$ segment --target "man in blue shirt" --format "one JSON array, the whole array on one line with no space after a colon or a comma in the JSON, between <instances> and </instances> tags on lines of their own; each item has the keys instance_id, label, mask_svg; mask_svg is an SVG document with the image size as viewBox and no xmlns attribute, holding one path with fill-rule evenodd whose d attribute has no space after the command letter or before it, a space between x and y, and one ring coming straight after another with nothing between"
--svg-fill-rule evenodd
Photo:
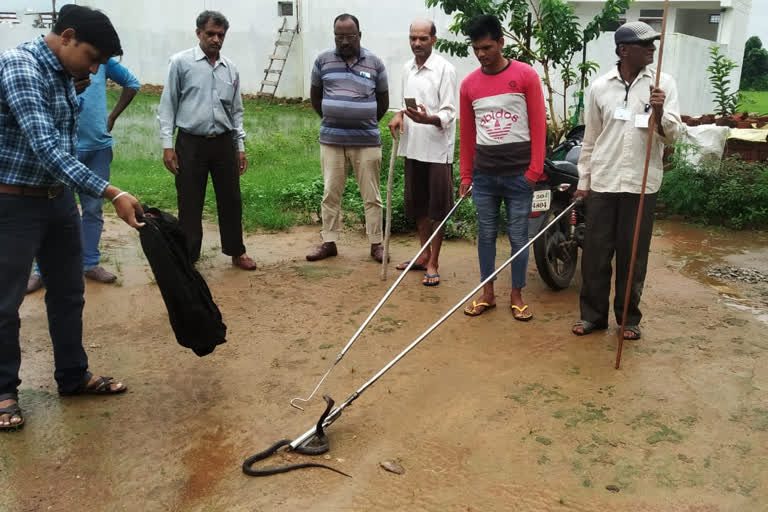
<instances>
[{"instance_id":1,"label":"man in blue shirt","mask_svg":"<svg viewBox=\"0 0 768 512\"><path fill-rule=\"evenodd\" d=\"M101 12L81 6L67 5L61 9L51 34L0 53L0 290L0 430L18 430L25 422L18 404L19 369L21 360L19 308L23 300L29 268L36 256L47 287L46 304L55 365L54 377L61 395L123 393L127 386L111 378L94 376L88 369L88 359L82 341L83 281L79 215L73 191L110 199L118 216L135 229L142 226L136 219L144 214L136 198L120 190L92 172L76 158L77 113L79 109L72 78L94 73L111 57L123 54L119 38L108 18Z\"/></svg>"},{"instance_id":2,"label":"man in blue shirt","mask_svg":"<svg viewBox=\"0 0 768 512\"><path fill-rule=\"evenodd\" d=\"M77 96L82 106L78 121L78 134L77 153L78 159L97 175L106 180L110 179L110 166L113 156L112 146L114 142L111 133L115 121L134 98L140 87L138 80L114 58L110 58L105 65L100 66L98 72L79 82L86 89ZM100 256L99 245L103 227L102 197L97 198L84 194L79 194L82 213L81 235L83 248L83 268L85 277L103 283L114 283L118 277L100 266ZM111 113L107 117L106 82L108 78L122 87L122 93ZM37 266L27 285L27 294L42 287L43 283Z\"/></svg>"},{"instance_id":3,"label":"man in blue shirt","mask_svg":"<svg viewBox=\"0 0 768 512\"><path fill-rule=\"evenodd\" d=\"M247 171L247 159L244 144L246 134L243 128L243 105L240 90L240 74L234 63L220 52L230 25L227 18L218 11L206 10L199 14L196 21L199 44L170 57L168 78L162 93L158 113L163 148L163 163L174 176L177 192L179 225L186 238L191 260L196 263L200 256L203 236L202 217L208 179L210 175L216 199L222 253L230 256L233 265L247 271L256 270L256 264L247 254L243 239L240 177ZM175 146L172 137L177 130Z\"/></svg>"}]
</instances>

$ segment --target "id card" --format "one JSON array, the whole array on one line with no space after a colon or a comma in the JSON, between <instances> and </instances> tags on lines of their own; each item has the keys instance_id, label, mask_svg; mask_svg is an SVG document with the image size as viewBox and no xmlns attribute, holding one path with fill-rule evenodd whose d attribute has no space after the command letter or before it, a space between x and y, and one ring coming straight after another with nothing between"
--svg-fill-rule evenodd
<instances>
[{"instance_id":1,"label":"id card","mask_svg":"<svg viewBox=\"0 0 768 512\"><path fill-rule=\"evenodd\" d=\"M635 117L635 121L634 126L637 128L648 128L650 119L650 114L637 114Z\"/></svg>"},{"instance_id":2,"label":"id card","mask_svg":"<svg viewBox=\"0 0 768 512\"><path fill-rule=\"evenodd\" d=\"M616 109L614 115L614 119L624 121L628 121L632 119L632 111L625 107L620 107Z\"/></svg>"}]
</instances>

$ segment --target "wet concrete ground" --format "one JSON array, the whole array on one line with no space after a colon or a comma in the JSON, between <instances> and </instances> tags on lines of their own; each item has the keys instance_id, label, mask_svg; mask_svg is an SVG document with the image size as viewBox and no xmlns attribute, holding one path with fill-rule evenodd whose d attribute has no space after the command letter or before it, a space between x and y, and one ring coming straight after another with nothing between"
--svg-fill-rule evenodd
<instances>
[{"instance_id":1,"label":"wet concrete ground","mask_svg":"<svg viewBox=\"0 0 768 512\"><path fill-rule=\"evenodd\" d=\"M295 437L312 426L325 405L318 397L303 414L287 405L290 398L307 394L397 275L391 266L388 284L379 280L379 267L368 259L366 241L354 233L342 240L339 258L310 265L302 257L317 241L316 229L302 228L287 234L252 236L248 252L260 262L260 270L247 274L231 268L210 235L201 267L229 328L228 343L202 359L176 344L158 291L138 249L137 236L110 218L105 239L108 267L122 276L118 287L87 283L84 338L93 370L123 379L131 389L123 396L60 399L56 394L42 292L27 298L22 307L22 382L20 397L27 421L24 431L0 436L0 510L262 511L283 510L760 511L768 504L768 339L765 335L766 290L758 286L716 281L706 275L708 265L727 264L765 270L767 235L713 230L671 222L657 222L644 298L643 340L626 344L621 371L614 370L615 329L579 339L569 334L577 317L578 277L571 288L555 294L543 285L531 264L526 295L537 317L530 323L515 322L507 307L508 272L497 282L498 308L474 319L456 313L358 400L329 430L331 451L319 460L354 475L349 479L328 471L312 469L255 480L239 472L243 459L283 437ZM471 242L450 242L444 247L439 288L423 288L420 273L412 272L333 373L323 390L341 402L472 288L478 281L476 249ZM393 265L417 250L410 238L397 238L392 243ZM403 476L385 472L378 463L394 459L406 469ZM274 464L315 460L305 456L280 454Z\"/></svg>"}]
</instances>

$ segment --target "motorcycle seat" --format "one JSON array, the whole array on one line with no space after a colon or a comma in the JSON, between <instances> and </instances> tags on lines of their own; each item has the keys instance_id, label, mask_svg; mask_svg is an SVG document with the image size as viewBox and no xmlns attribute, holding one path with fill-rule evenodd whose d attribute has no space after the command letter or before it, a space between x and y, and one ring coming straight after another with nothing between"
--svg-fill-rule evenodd
<instances>
[{"instance_id":1,"label":"motorcycle seat","mask_svg":"<svg viewBox=\"0 0 768 512\"><path fill-rule=\"evenodd\" d=\"M573 176L578 178L578 169L577 165L568 161L551 161L551 165L558 171L564 174Z\"/></svg>"}]
</instances>

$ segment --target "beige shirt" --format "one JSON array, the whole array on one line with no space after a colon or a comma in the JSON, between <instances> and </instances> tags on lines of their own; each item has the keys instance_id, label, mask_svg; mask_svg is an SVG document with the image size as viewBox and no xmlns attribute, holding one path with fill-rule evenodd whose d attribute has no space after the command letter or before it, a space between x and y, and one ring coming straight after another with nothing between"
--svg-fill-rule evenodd
<instances>
[{"instance_id":1,"label":"beige shirt","mask_svg":"<svg viewBox=\"0 0 768 512\"><path fill-rule=\"evenodd\" d=\"M457 81L455 67L442 57L432 52L422 67L418 67L414 59L409 60L404 66L402 72L402 98L415 98L417 104L423 104L428 114L439 116L441 127L414 122L404 115L404 130L399 145L398 155L423 162L444 163L452 163L454 154L457 95Z\"/></svg>"},{"instance_id":2,"label":"beige shirt","mask_svg":"<svg viewBox=\"0 0 768 512\"><path fill-rule=\"evenodd\" d=\"M580 179L577 189L601 192L622 192L639 194L641 190L649 129L635 126L636 116L650 113L650 86L655 83L655 71L647 66L630 86L629 93L616 65L611 71L597 79L592 85L586 110L586 129L578 166ZM667 94L661 123L664 133L663 137L655 131L653 140L646 187L646 193L656 193L661 185L663 173L662 160L664 145L673 143L681 134L684 128L680 118L677 87L673 78L662 72L659 87ZM623 108L627 97L626 109L631 116L629 120L616 119L617 112Z\"/></svg>"}]
</instances>

